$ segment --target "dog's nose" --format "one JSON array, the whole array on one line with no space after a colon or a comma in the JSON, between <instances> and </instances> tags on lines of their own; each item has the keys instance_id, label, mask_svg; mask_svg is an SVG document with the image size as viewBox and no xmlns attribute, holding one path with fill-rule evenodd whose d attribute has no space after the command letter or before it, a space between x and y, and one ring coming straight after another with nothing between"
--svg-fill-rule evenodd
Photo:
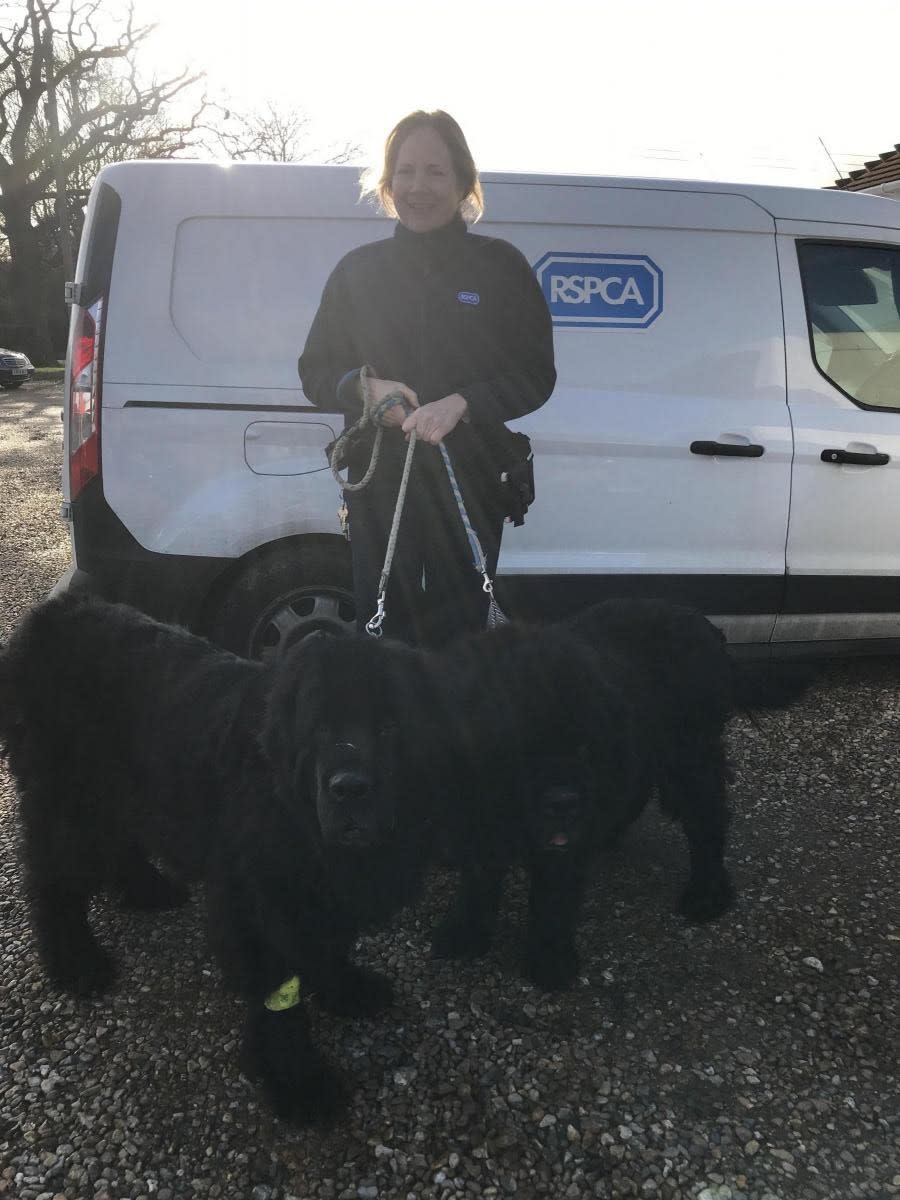
<instances>
[{"instance_id":1,"label":"dog's nose","mask_svg":"<svg viewBox=\"0 0 900 1200\"><path fill-rule=\"evenodd\" d=\"M371 782L368 776L361 771L349 769L343 769L335 772L329 779L329 791L335 799L341 802L347 802L360 801L366 798L371 788Z\"/></svg>"}]
</instances>

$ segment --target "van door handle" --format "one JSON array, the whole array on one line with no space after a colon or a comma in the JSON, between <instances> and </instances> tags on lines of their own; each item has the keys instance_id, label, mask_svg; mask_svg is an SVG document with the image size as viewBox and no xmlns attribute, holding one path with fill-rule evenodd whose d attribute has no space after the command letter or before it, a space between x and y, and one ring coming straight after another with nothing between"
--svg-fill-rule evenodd
<instances>
[{"instance_id":1,"label":"van door handle","mask_svg":"<svg viewBox=\"0 0 900 1200\"><path fill-rule=\"evenodd\" d=\"M887 453L871 452L861 452L827 448L821 452L821 461L828 463L839 464L866 465L878 466L885 465L890 461L890 457Z\"/></svg>"},{"instance_id":2,"label":"van door handle","mask_svg":"<svg viewBox=\"0 0 900 1200\"><path fill-rule=\"evenodd\" d=\"M740 457L758 458L764 454L764 446L750 443L740 444L699 440L690 443L690 453L707 456Z\"/></svg>"}]
</instances>

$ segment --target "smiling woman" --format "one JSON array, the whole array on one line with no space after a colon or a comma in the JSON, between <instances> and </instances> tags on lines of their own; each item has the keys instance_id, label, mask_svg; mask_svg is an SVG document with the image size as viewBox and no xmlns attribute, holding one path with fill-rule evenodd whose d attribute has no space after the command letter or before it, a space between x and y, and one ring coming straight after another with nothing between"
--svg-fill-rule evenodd
<instances>
[{"instance_id":1,"label":"smiling woman","mask_svg":"<svg viewBox=\"0 0 900 1200\"><path fill-rule=\"evenodd\" d=\"M409 642L441 642L485 624L489 600L473 572L473 551L457 507L442 452L449 456L477 542L476 565L491 579L496 569L504 520L523 518L505 482L523 438L507 430L505 422L534 411L548 399L555 382L551 321L541 290L525 257L507 241L470 234L465 220L480 217L484 203L475 165L461 128L447 112L417 110L401 120L388 135L380 177L374 187L383 208L399 219L393 237L357 248L341 260L328 280L299 365L305 395L318 407L343 410L348 426L395 395L404 401L378 414L385 431L376 474L363 492L374 440L372 426L350 443L348 505L358 623L361 632L370 618L387 610L386 632ZM380 578L406 456L405 439L414 435L423 445L416 448L386 596Z\"/></svg>"},{"instance_id":2,"label":"smiling woman","mask_svg":"<svg viewBox=\"0 0 900 1200\"><path fill-rule=\"evenodd\" d=\"M427 128L415 129L403 142L391 176L392 206L402 223L415 232L425 233L449 223L458 209L464 197L464 189L457 181L448 147L434 130Z\"/></svg>"},{"instance_id":3,"label":"smiling woman","mask_svg":"<svg viewBox=\"0 0 900 1200\"><path fill-rule=\"evenodd\" d=\"M385 212L398 218L404 226L417 233L425 233L448 224L459 211L476 221L483 213L483 196L474 163L459 126L449 118L443 122L439 133L436 125L421 124L423 113L412 113L397 125L387 140L382 174L373 188Z\"/></svg>"}]
</instances>

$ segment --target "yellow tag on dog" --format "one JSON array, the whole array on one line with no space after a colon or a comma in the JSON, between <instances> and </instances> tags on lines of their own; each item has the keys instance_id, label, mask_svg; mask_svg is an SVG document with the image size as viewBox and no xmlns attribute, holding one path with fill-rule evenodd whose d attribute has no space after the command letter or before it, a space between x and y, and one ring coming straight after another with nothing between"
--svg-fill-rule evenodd
<instances>
[{"instance_id":1,"label":"yellow tag on dog","mask_svg":"<svg viewBox=\"0 0 900 1200\"><path fill-rule=\"evenodd\" d=\"M300 1001L300 983L298 975L286 980L265 999L264 1004L267 1009L274 1012L284 1011L297 1005Z\"/></svg>"}]
</instances>

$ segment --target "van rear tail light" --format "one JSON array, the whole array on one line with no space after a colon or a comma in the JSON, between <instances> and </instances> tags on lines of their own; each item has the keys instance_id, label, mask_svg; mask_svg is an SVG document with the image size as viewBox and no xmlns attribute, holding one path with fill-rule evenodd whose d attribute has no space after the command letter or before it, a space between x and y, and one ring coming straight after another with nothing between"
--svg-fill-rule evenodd
<instances>
[{"instance_id":1,"label":"van rear tail light","mask_svg":"<svg viewBox=\"0 0 900 1200\"><path fill-rule=\"evenodd\" d=\"M72 342L69 411L69 453L70 499L74 499L87 483L99 473L100 462L99 449L101 389L100 351L104 302L102 296L88 307L80 309Z\"/></svg>"}]
</instances>

